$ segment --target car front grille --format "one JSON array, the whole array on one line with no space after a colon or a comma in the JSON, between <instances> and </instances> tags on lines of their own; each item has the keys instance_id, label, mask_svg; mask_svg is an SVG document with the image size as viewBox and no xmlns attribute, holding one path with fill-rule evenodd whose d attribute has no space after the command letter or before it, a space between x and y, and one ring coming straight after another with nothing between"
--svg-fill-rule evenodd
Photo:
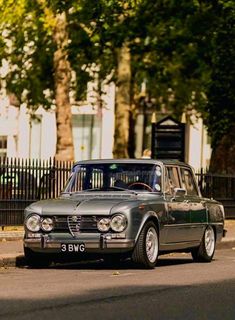
<instances>
[{"instance_id":1,"label":"car front grille","mask_svg":"<svg viewBox=\"0 0 235 320\"><path fill-rule=\"evenodd\" d=\"M56 216L55 219L55 226L54 231L61 232L70 231L70 232L73 236L77 234L78 233L83 233L87 232L91 233L95 232L99 232L97 228L97 217L93 215L89 216L73 215L75 216Z\"/></svg>"},{"instance_id":2,"label":"car front grille","mask_svg":"<svg viewBox=\"0 0 235 320\"><path fill-rule=\"evenodd\" d=\"M58 231L60 232L67 231L68 229L67 216L55 216L54 219L54 230L58 232Z\"/></svg>"}]
</instances>

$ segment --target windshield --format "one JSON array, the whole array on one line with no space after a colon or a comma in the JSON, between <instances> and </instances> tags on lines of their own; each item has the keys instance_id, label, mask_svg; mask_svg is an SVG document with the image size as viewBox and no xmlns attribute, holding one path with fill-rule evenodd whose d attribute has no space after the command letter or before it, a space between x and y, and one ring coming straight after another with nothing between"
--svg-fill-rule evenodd
<instances>
[{"instance_id":1,"label":"windshield","mask_svg":"<svg viewBox=\"0 0 235 320\"><path fill-rule=\"evenodd\" d=\"M96 191L115 191L136 190L152 192L161 192L161 169L160 165L136 163L113 163L85 164L75 166L65 188L64 192Z\"/></svg>"}]
</instances>

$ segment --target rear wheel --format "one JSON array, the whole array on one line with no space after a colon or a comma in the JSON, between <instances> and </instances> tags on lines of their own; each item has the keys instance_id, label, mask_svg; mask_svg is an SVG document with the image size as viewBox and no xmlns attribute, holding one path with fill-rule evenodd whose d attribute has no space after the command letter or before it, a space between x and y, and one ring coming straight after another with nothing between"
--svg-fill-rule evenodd
<instances>
[{"instance_id":1,"label":"rear wheel","mask_svg":"<svg viewBox=\"0 0 235 320\"><path fill-rule=\"evenodd\" d=\"M159 246L158 237L158 232L156 226L153 221L148 221L144 226L141 232L139 237L132 255L132 261L138 264L150 269L155 267L158 257Z\"/></svg>"},{"instance_id":2,"label":"rear wheel","mask_svg":"<svg viewBox=\"0 0 235 320\"><path fill-rule=\"evenodd\" d=\"M45 268L49 267L52 261L49 256L42 253L38 253L34 252L30 249L26 247L24 247L24 252L26 263L30 268Z\"/></svg>"},{"instance_id":3,"label":"rear wheel","mask_svg":"<svg viewBox=\"0 0 235 320\"><path fill-rule=\"evenodd\" d=\"M215 232L212 226L207 226L207 227L203 236L201 243L199 247L195 248L191 251L192 256L194 261L203 262L210 262L212 259L214 255L215 250L216 238Z\"/></svg>"}]
</instances>

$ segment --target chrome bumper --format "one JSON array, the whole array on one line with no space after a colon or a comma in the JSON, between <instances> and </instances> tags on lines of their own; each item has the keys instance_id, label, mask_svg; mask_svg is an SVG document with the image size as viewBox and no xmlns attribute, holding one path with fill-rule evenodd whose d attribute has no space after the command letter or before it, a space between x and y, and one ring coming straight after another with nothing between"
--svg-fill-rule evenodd
<instances>
[{"instance_id":1,"label":"chrome bumper","mask_svg":"<svg viewBox=\"0 0 235 320\"><path fill-rule=\"evenodd\" d=\"M47 236L43 236L40 238L24 238L24 246L32 249L33 250L35 249L40 251L44 251L47 249L55 249L55 252L60 252L61 248L61 244L76 244L83 243L85 244L86 252L92 251L93 252L102 252L108 249L126 249L125 252L128 248L130 250L134 248L134 240L124 239L107 239L104 235L101 235L88 239L84 237L74 239L52 239Z\"/></svg>"}]
</instances>

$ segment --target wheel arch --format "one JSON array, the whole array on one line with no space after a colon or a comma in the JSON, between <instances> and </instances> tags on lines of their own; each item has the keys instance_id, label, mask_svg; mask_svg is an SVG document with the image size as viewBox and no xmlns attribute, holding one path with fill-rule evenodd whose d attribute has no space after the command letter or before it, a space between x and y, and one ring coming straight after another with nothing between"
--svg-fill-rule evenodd
<instances>
[{"instance_id":1,"label":"wheel arch","mask_svg":"<svg viewBox=\"0 0 235 320\"><path fill-rule=\"evenodd\" d=\"M135 239L135 244L137 243L139 236L145 224L149 221L153 221L157 229L158 233L158 237L159 239L159 235L160 225L159 220L156 212L154 211L148 211L142 221L136 236Z\"/></svg>"},{"instance_id":2,"label":"wheel arch","mask_svg":"<svg viewBox=\"0 0 235 320\"><path fill-rule=\"evenodd\" d=\"M215 201L211 202L206 206L207 210L207 225L212 227L214 231L215 237L216 242L221 240L223 236L224 224L225 217L224 214L224 210L223 206L219 203Z\"/></svg>"}]
</instances>

